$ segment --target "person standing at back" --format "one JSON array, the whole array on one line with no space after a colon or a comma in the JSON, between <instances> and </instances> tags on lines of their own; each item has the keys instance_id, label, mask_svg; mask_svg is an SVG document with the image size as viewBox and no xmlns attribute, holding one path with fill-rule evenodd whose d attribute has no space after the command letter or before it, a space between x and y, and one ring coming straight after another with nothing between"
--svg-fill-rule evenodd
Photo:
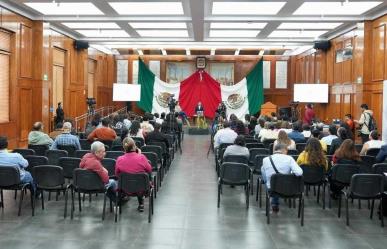
<instances>
[{"instance_id":1,"label":"person standing at back","mask_svg":"<svg viewBox=\"0 0 387 249\"><path fill-rule=\"evenodd\" d=\"M359 107L361 107L362 113L359 120L354 120L354 122L360 126L360 136L362 140L362 144L363 144L369 140L369 134L370 134L372 130L370 126L370 122L372 118L373 114L373 111L369 110L367 104L363 104Z\"/></svg>"},{"instance_id":2,"label":"person standing at back","mask_svg":"<svg viewBox=\"0 0 387 249\"><path fill-rule=\"evenodd\" d=\"M313 120L315 117L315 113L313 109L313 105L311 104L307 104L305 107L305 111L303 120L303 124L306 124L311 125Z\"/></svg>"}]
</instances>

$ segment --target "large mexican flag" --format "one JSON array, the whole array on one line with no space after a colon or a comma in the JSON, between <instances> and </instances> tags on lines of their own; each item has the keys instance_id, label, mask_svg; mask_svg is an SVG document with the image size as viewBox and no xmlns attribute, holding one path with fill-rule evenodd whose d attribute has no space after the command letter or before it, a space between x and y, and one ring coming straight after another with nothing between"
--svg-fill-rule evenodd
<instances>
[{"instance_id":1,"label":"large mexican flag","mask_svg":"<svg viewBox=\"0 0 387 249\"><path fill-rule=\"evenodd\" d=\"M238 118L242 118L246 113L255 114L259 111L263 101L263 78L262 74L263 68L263 62L260 60L247 76L235 85L227 86L222 85L214 79L206 72L202 70L198 70L182 82L174 84L163 82L152 73L142 60L139 60L139 65L138 82L141 86L141 99L137 105L146 112L156 113L168 112L167 100L170 95L174 94L175 98L179 101L181 108L189 116L194 115L195 108L198 102L202 102L205 112L205 117L213 118L217 107L221 101L225 101L228 116L232 113L236 114Z\"/></svg>"}]
</instances>

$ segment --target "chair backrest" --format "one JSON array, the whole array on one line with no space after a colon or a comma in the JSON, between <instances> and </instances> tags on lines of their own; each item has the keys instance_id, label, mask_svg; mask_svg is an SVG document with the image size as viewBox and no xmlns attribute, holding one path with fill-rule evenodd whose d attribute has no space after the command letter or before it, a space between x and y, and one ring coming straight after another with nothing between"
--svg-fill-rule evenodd
<instances>
[{"instance_id":1,"label":"chair backrest","mask_svg":"<svg viewBox=\"0 0 387 249\"><path fill-rule=\"evenodd\" d=\"M89 170L77 168L73 170L73 184L77 189L79 191L99 191L99 190L103 191L104 189L104 184L101 179L97 173L90 170Z\"/></svg>"},{"instance_id":2,"label":"chair backrest","mask_svg":"<svg viewBox=\"0 0 387 249\"><path fill-rule=\"evenodd\" d=\"M366 153L367 156L372 156L376 157L380 150L380 148L371 148L367 150Z\"/></svg>"},{"instance_id":3,"label":"chair backrest","mask_svg":"<svg viewBox=\"0 0 387 249\"><path fill-rule=\"evenodd\" d=\"M75 151L77 150L75 146L73 145L57 145L57 148L60 150L64 150L68 152L68 156L72 157L75 156Z\"/></svg>"},{"instance_id":4,"label":"chair backrest","mask_svg":"<svg viewBox=\"0 0 387 249\"><path fill-rule=\"evenodd\" d=\"M336 165L332 167L332 180L333 180L342 184L346 186L349 186L351 179L354 174L359 174L360 170L360 168L358 165L348 164L336 164Z\"/></svg>"},{"instance_id":5,"label":"chair backrest","mask_svg":"<svg viewBox=\"0 0 387 249\"><path fill-rule=\"evenodd\" d=\"M117 158L125 154L123 151L106 151L106 153L105 158L109 158L117 160Z\"/></svg>"},{"instance_id":6,"label":"chair backrest","mask_svg":"<svg viewBox=\"0 0 387 249\"><path fill-rule=\"evenodd\" d=\"M24 158L28 161L28 165L27 170L30 171L33 169L31 168L41 165L47 165L48 163L48 158L44 156L40 156L30 155L31 156L27 156Z\"/></svg>"},{"instance_id":7,"label":"chair backrest","mask_svg":"<svg viewBox=\"0 0 387 249\"><path fill-rule=\"evenodd\" d=\"M115 131L117 136L120 136L122 133L122 128L114 128L114 132Z\"/></svg>"},{"instance_id":8,"label":"chair backrest","mask_svg":"<svg viewBox=\"0 0 387 249\"><path fill-rule=\"evenodd\" d=\"M62 157L68 157L68 152L64 150L49 150L47 151L46 152L46 157L48 158L49 162L48 164L51 165L59 165L59 159Z\"/></svg>"},{"instance_id":9,"label":"chair backrest","mask_svg":"<svg viewBox=\"0 0 387 249\"><path fill-rule=\"evenodd\" d=\"M79 139L80 145L82 150L90 150L91 148L91 143L86 139Z\"/></svg>"},{"instance_id":10,"label":"chair backrest","mask_svg":"<svg viewBox=\"0 0 387 249\"><path fill-rule=\"evenodd\" d=\"M111 158L105 158L101 160L101 164L104 165L102 166L108 170L108 174L110 178L111 177L115 176L115 170L116 160Z\"/></svg>"},{"instance_id":11,"label":"chair backrest","mask_svg":"<svg viewBox=\"0 0 387 249\"><path fill-rule=\"evenodd\" d=\"M79 165L81 161L81 159L72 157L61 157L59 160L59 167L60 165L63 169L64 173L64 177L70 179L73 177L73 173L74 169L79 168Z\"/></svg>"},{"instance_id":12,"label":"chair backrest","mask_svg":"<svg viewBox=\"0 0 387 249\"><path fill-rule=\"evenodd\" d=\"M313 185L314 184L319 184L323 182L325 178L324 166L306 165L300 165L301 169L302 167L303 173L304 183Z\"/></svg>"},{"instance_id":13,"label":"chair backrest","mask_svg":"<svg viewBox=\"0 0 387 249\"><path fill-rule=\"evenodd\" d=\"M273 142L277 139L267 139L263 141L263 144L265 148L269 148L269 146L273 143L275 143Z\"/></svg>"},{"instance_id":14,"label":"chair backrest","mask_svg":"<svg viewBox=\"0 0 387 249\"><path fill-rule=\"evenodd\" d=\"M247 164L235 162L225 162L221 165L220 176L220 177L222 181L230 184L234 183L236 184L240 183L244 183L248 181L250 177L250 169Z\"/></svg>"},{"instance_id":15,"label":"chair backrest","mask_svg":"<svg viewBox=\"0 0 387 249\"><path fill-rule=\"evenodd\" d=\"M364 144L355 144L355 148L358 153L360 153L362 149L363 145Z\"/></svg>"},{"instance_id":16,"label":"chair backrest","mask_svg":"<svg viewBox=\"0 0 387 249\"><path fill-rule=\"evenodd\" d=\"M379 196L383 193L384 189L384 176L383 176L379 174L354 174L351 179L350 188L350 193L357 197L369 198Z\"/></svg>"},{"instance_id":17,"label":"chair backrest","mask_svg":"<svg viewBox=\"0 0 387 249\"><path fill-rule=\"evenodd\" d=\"M147 143L147 145L153 145L160 146L162 150L163 155L164 154L167 153L167 149L165 148L167 148L165 143L163 142L152 142L154 141Z\"/></svg>"},{"instance_id":18,"label":"chair backrest","mask_svg":"<svg viewBox=\"0 0 387 249\"><path fill-rule=\"evenodd\" d=\"M132 139L136 142L137 140L140 144L141 145L137 147L141 148L143 145L144 147L145 142L143 138L139 137L132 137Z\"/></svg>"},{"instance_id":19,"label":"chair backrest","mask_svg":"<svg viewBox=\"0 0 387 249\"><path fill-rule=\"evenodd\" d=\"M126 173L121 173L119 176L118 185L118 189L124 192L125 193L132 193L145 192L149 190L150 186L149 178L148 174L144 173L138 173L134 174Z\"/></svg>"},{"instance_id":20,"label":"chair backrest","mask_svg":"<svg viewBox=\"0 0 387 249\"><path fill-rule=\"evenodd\" d=\"M255 168L254 170L258 172L262 171L261 170L262 165L263 163L263 159L269 155L263 154L265 155L261 154L258 154L260 155L256 155L255 158Z\"/></svg>"},{"instance_id":21,"label":"chair backrest","mask_svg":"<svg viewBox=\"0 0 387 249\"><path fill-rule=\"evenodd\" d=\"M111 151L124 151L123 145L122 144L120 145L116 145L112 146Z\"/></svg>"},{"instance_id":22,"label":"chair backrest","mask_svg":"<svg viewBox=\"0 0 387 249\"><path fill-rule=\"evenodd\" d=\"M303 177L301 176L296 176L292 174L274 174L271 176L270 183L270 189L271 193L277 194L284 197L294 197L298 196L302 194L304 189L304 184Z\"/></svg>"},{"instance_id":23,"label":"chair backrest","mask_svg":"<svg viewBox=\"0 0 387 249\"><path fill-rule=\"evenodd\" d=\"M233 143L223 143L219 145L218 150L221 151L221 150L226 148L231 145L233 145Z\"/></svg>"},{"instance_id":24,"label":"chair backrest","mask_svg":"<svg viewBox=\"0 0 387 249\"><path fill-rule=\"evenodd\" d=\"M113 141L109 140L97 140L101 142L105 145L105 149L107 145L107 150L111 150L110 149L112 146Z\"/></svg>"},{"instance_id":25,"label":"chair backrest","mask_svg":"<svg viewBox=\"0 0 387 249\"><path fill-rule=\"evenodd\" d=\"M76 150L75 153L75 157L78 158L82 158L85 154L90 153L90 150Z\"/></svg>"},{"instance_id":26,"label":"chair backrest","mask_svg":"<svg viewBox=\"0 0 387 249\"><path fill-rule=\"evenodd\" d=\"M250 164L254 164L255 163L255 159L256 155L269 155L269 151L267 149L261 148L251 148L253 149L249 149L250 154L250 158L249 160Z\"/></svg>"},{"instance_id":27,"label":"chair backrest","mask_svg":"<svg viewBox=\"0 0 387 249\"><path fill-rule=\"evenodd\" d=\"M297 143L296 145L296 149L298 152L299 155L303 150L304 152L306 145L306 143Z\"/></svg>"},{"instance_id":28,"label":"chair backrest","mask_svg":"<svg viewBox=\"0 0 387 249\"><path fill-rule=\"evenodd\" d=\"M49 147L48 145L28 145L29 150L30 149L33 149L35 151L35 155L44 156L46 151L50 148Z\"/></svg>"},{"instance_id":29,"label":"chair backrest","mask_svg":"<svg viewBox=\"0 0 387 249\"><path fill-rule=\"evenodd\" d=\"M0 165L0 188L3 187L9 187L20 184L20 173L18 167L6 166L4 166Z\"/></svg>"},{"instance_id":30,"label":"chair backrest","mask_svg":"<svg viewBox=\"0 0 387 249\"><path fill-rule=\"evenodd\" d=\"M268 150L269 148L269 154L272 155L274 151L274 143L270 143L272 144L269 144Z\"/></svg>"},{"instance_id":31,"label":"chair backrest","mask_svg":"<svg viewBox=\"0 0 387 249\"><path fill-rule=\"evenodd\" d=\"M258 143L257 141L253 143L246 143L246 147L249 149L256 148L260 148L264 149L265 148L263 144L262 143Z\"/></svg>"},{"instance_id":32,"label":"chair backrest","mask_svg":"<svg viewBox=\"0 0 387 249\"><path fill-rule=\"evenodd\" d=\"M361 164L359 165L361 168L361 173L372 173L372 168L376 161L375 157L374 156L364 155L366 156L361 156Z\"/></svg>"},{"instance_id":33,"label":"chair backrest","mask_svg":"<svg viewBox=\"0 0 387 249\"><path fill-rule=\"evenodd\" d=\"M142 153L148 160L152 166L153 171L158 169L158 157L156 153L152 152L142 152Z\"/></svg>"},{"instance_id":34,"label":"chair backrest","mask_svg":"<svg viewBox=\"0 0 387 249\"><path fill-rule=\"evenodd\" d=\"M373 167L373 173L376 174L382 174L387 173L387 163L376 163L378 164L374 164Z\"/></svg>"},{"instance_id":35,"label":"chair backrest","mask_svg":"<svg viewBox=\"0 0 387 249\"><path fill-rule=\"evenodd\" d=\"M245 142L248 143L258 143L258 140L254 139L255 138L250 136L250 137L245 136Z\"/></svg>"},{"instance_id":36,"label":"chair backrest","mask_svg":"<svg viewBox=\"0 0 387 249\"><path fill-rule=\"evenodd\" d=\"M289 149L287 153L287 155L298 155L299 154L298 150Z\"/></svg>"},{"instance_id":37,"label":"chair backrest","mask_svg":"<svg viewBox=\"0 0 387 249\"><path fill-rule=\"evenodd\" d=\"M33 167L32 172L33 178L38 187L43 188L52 188L60 186L64 184L65 182L63 168L58 166L52 165L39 165L41 166L37 166Z\"/></svg>"},{"instance_id":38,"label":"chair backrest","mask_svg":"<svg viewBox=\"0 0 387 249\"><path fill-rule=\"evenodd\" d=\"M142 152L153 152L157 154L159 162L160 161L161 161L163 157L162 154L162 148L160 146L152 145L145 145L147 146L142 146L141 149Z\"/></svg>"},{"instance_id":39,"label":"chair backrest","mask_svg":"<svg viewBox=\"0 0 387 249\"><path fill-rule=\"evenodd\" d=\"M242 163L248 165L249 163L249 158L246 157L241 155L228 155L223 158L223 162L229 162Z\"/></svg>"},{"instance_id":40,"label":"chair backrest","mask_svg":"<svg viewBox=\"0 0 387 249\"><path fill-rule=\"evenodd\" d=\"M18 153L22 155L25 158L27 156L35 155L35 151L32 149L23 149L17 148L19 149L15 149L11 152L16 153Z\"/></svg>"}]
</instances>

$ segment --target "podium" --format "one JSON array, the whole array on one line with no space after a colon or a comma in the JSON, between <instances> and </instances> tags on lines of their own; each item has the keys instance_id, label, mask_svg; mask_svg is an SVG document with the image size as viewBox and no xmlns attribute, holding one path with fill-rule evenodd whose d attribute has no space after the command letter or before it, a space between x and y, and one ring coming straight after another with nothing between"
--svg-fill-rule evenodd
<instances>
[{"instance_id":1,"label":"podium","mask_svg":"<svg viewBox=\"0 0 387 249\"><path fill-rule=\"evenodd\" d=\"M271 114L272 112L277 113L277 105L274 105L274 104L270 102L267 102L262 105L261 106L261 116L267 115L265 116L271 116Z\"/></svg>"}]
</instances>

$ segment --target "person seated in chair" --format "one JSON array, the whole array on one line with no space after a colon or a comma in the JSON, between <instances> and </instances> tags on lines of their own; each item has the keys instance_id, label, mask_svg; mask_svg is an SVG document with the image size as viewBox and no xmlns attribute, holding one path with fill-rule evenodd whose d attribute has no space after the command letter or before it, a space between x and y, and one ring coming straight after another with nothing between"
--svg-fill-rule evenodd
<instances>
[{"instance_id":1,"label":"person seated in chair","mask_svg":"<svg viewBox=\"0 0 387 249\"><path fill-rule=\"evenodd\" d=\"M71 132L72 127L71 123L67 122L66 121L63 125L63 130L62 134L58 135L50 148L51 150L58 149L58 145L69 145L74 146L76 150L81 150L79 139L77 136L70 134Z\"/></svg>"},{"instance_id":2,"label":"person seated in chair","mask_svg":"<svg viewBox=\"0 0 387 249\"><path fill-rule=\"evenodd\" d=\"M235 131L230 128L230 123L226 121L222 124L224 128L217 131L214 137L214 148L216 149L221 145L219 144L228 143L234 143L235 140L238 135Z\"/></svg>"},{"instance_id":3,"label":"person seated in chair","mask_svg":"<svg viewBox=\"0 0 387 249\"><path fill-rule=\"evenodd\" d=\"M102 127L98 127L89 134L87 139L90 141L96 141L94 140L105 141L113 141L115 140L117 136L115 131L109 127L110 122L109 118L104 118L102 121Z\"/></svg>"},{"instance_id":4,"label":"person seated in chair","mask_svg":"<svg viewBox=\"0 0 387 249\"><path fill-rule=\"evenodd\" d=\"M28 166L28 162L27 160L23 158L23 156L18 153L9 153L7 150L8 145L8 141L7 137L1 136L0 137L0 167L17 167L19 171L20 175L20 182L23 183L30 183L32 186L34 192L36 190L36 186L34 183L33 178L29 171L25 171Z\"/></svg>"},{"instance_id":5,"label":"person seated in chair","mask_svg":"<svg viewBox=\"0 0 387 249\"><path fill-rule=\"evenodd\" d=\"M59 123L57 124L56 125L55 130L51 132L50 131L49 137L54 140L55 140L57 136L63 133L63 123Z\"/></svg>"},{"instance_id":6,"label":"person seated in chair","mask_svg":"<svg viewBox=\"0 0 387 249\"><path fill-rule=\"evenodd\" d=\"M297 159L297 163L300 165L305 164L303 165L316 166L323 166L326 172L328 169L328 163L320 142L317 138L313 138L308 139L308 141L304 150L300 154Z\"/></svg>"},{"instance_id":7,"label":"person seated in chair","mask_svg":"<svg viewBox=\"0 0 387 249\"><path fill-rule=\"evenodd\" d=\"M145 143L148 144L152 142L160 142L164 143L167 149L168 150L170 146L168 138L166 135L160 132L161 128L161 126L159 123L155 123L154 126L154 130L148 134L145 138Z\"/></svg>"},{"instance_id":8,"label":"person seated in chair","mask_svg":"<svg viewBox=\"0 0 387 249\"><path fill-rule=\"evenodd\" d=\"M128 137L123 140L123 146L126 153L122 156L118 157L116 164L115 170L115 174L118 178L121 173L128 173L132 174L139 173L152 173L152 167L145 156L141 154L141 150L136 147L135 141L132 138ZM143 212L144 210L144 193L135 193L138 199L139 206L138 207L138 211Z\"/></svg>"},{"instance_id":9,"label":"person seated in chair","mask_svg":"<svg viewBox=\"0 0 387 249\"><path fill-rule=\"evenodd\" d=\"M28 144L31 145L46 145L51 146L51 145L54 141L45 133L43 131L43 126L42 122L35 122L32 128L32 131L29 133L28 138Z\"/></svg>"},{"instance_id":10,"label":"person seated in chair","mask_svg":"<svg viewBox=\"0 0 387 249\"><path fill-rule=\"evenodd\" d=\"M274 147L274 152L272 156L266 157L263 160L261 171L262 173L262 178L265 183L268 190L270 190L270 180L272 175L277 171L281 174L295 174L296 176L300 176L304 173L302 170L292 157L287 155L287 145L279 143ZM279 197L272 197L271 203L273 212L279 212Z\"/></svg>"},{"instance_id":11,"label":"person seated in chair","mask_svg":"<svg viewBox=\"0 0 387 249\"><path fill-rule=\"evenodd\" d=\"M153 115L150 113L145 113L143 119L142 123L141 124L141 128L143 131L144 136L145 136L149 133L153 131L154 129L153 125L150 122L150 120L153 120Z\"/></svg>"},{"instance_id":12,"label":"person seated in chair","mask_svg":"<svg viewBox=\"0 0 387 249\"><path fill-rule=\"evenodd\" d=\"M97 173L100 178L105 185L105 187L107 190L107 195L111 201L116 201L115 192L117 188L117 184L115 180L109 178L107 169L103 167L101 161L105 156L106 152L105 151L105 146L102 142L96 141L91 144L91 152L84 155L81 160L79 167L83 169L89 170Z\"/></svg>"},{"instance_id":13,"label":"person seated in chair","mask_svg":"<svg viewBox=\"0 0 387 249\"><path fill-rule=\"evenodd\" d=\"M233 155L242 156L246 157L247 159L248 160L250 156L249 150L246 146L245 137L242 135L238 135L235 140L233 145L228 146L225 151L223 157L224 158L229 155Z\"/></svg>"},{"instance_id":14,"label":"person seated in chair","mask_svg":"<svg viewBox=\"0 0 387 249\"><path fill-rule=\"evenodd\" d=\"M369 141L363 144L362 151L361 149L360 155L366 155L368 150L373 148L380 149L386 143L383 141L379 140L379 135L377 131L375 130L371 132L369 136Z\"/></svg>"},{"instance_id":15,"label":"person seated in chair","mask_svg":"<svg viewBox=\"0 0 387 249\"><path fill-rule=\"evenodd\" d=\"M305 143L306 140L305 137L301 131L300 133L301 127L301 126L300 122L296 122L292 124L293 128L293 129L288 135L289 138L295 141L295 143Z\"/></svg>"}]
</instances>

